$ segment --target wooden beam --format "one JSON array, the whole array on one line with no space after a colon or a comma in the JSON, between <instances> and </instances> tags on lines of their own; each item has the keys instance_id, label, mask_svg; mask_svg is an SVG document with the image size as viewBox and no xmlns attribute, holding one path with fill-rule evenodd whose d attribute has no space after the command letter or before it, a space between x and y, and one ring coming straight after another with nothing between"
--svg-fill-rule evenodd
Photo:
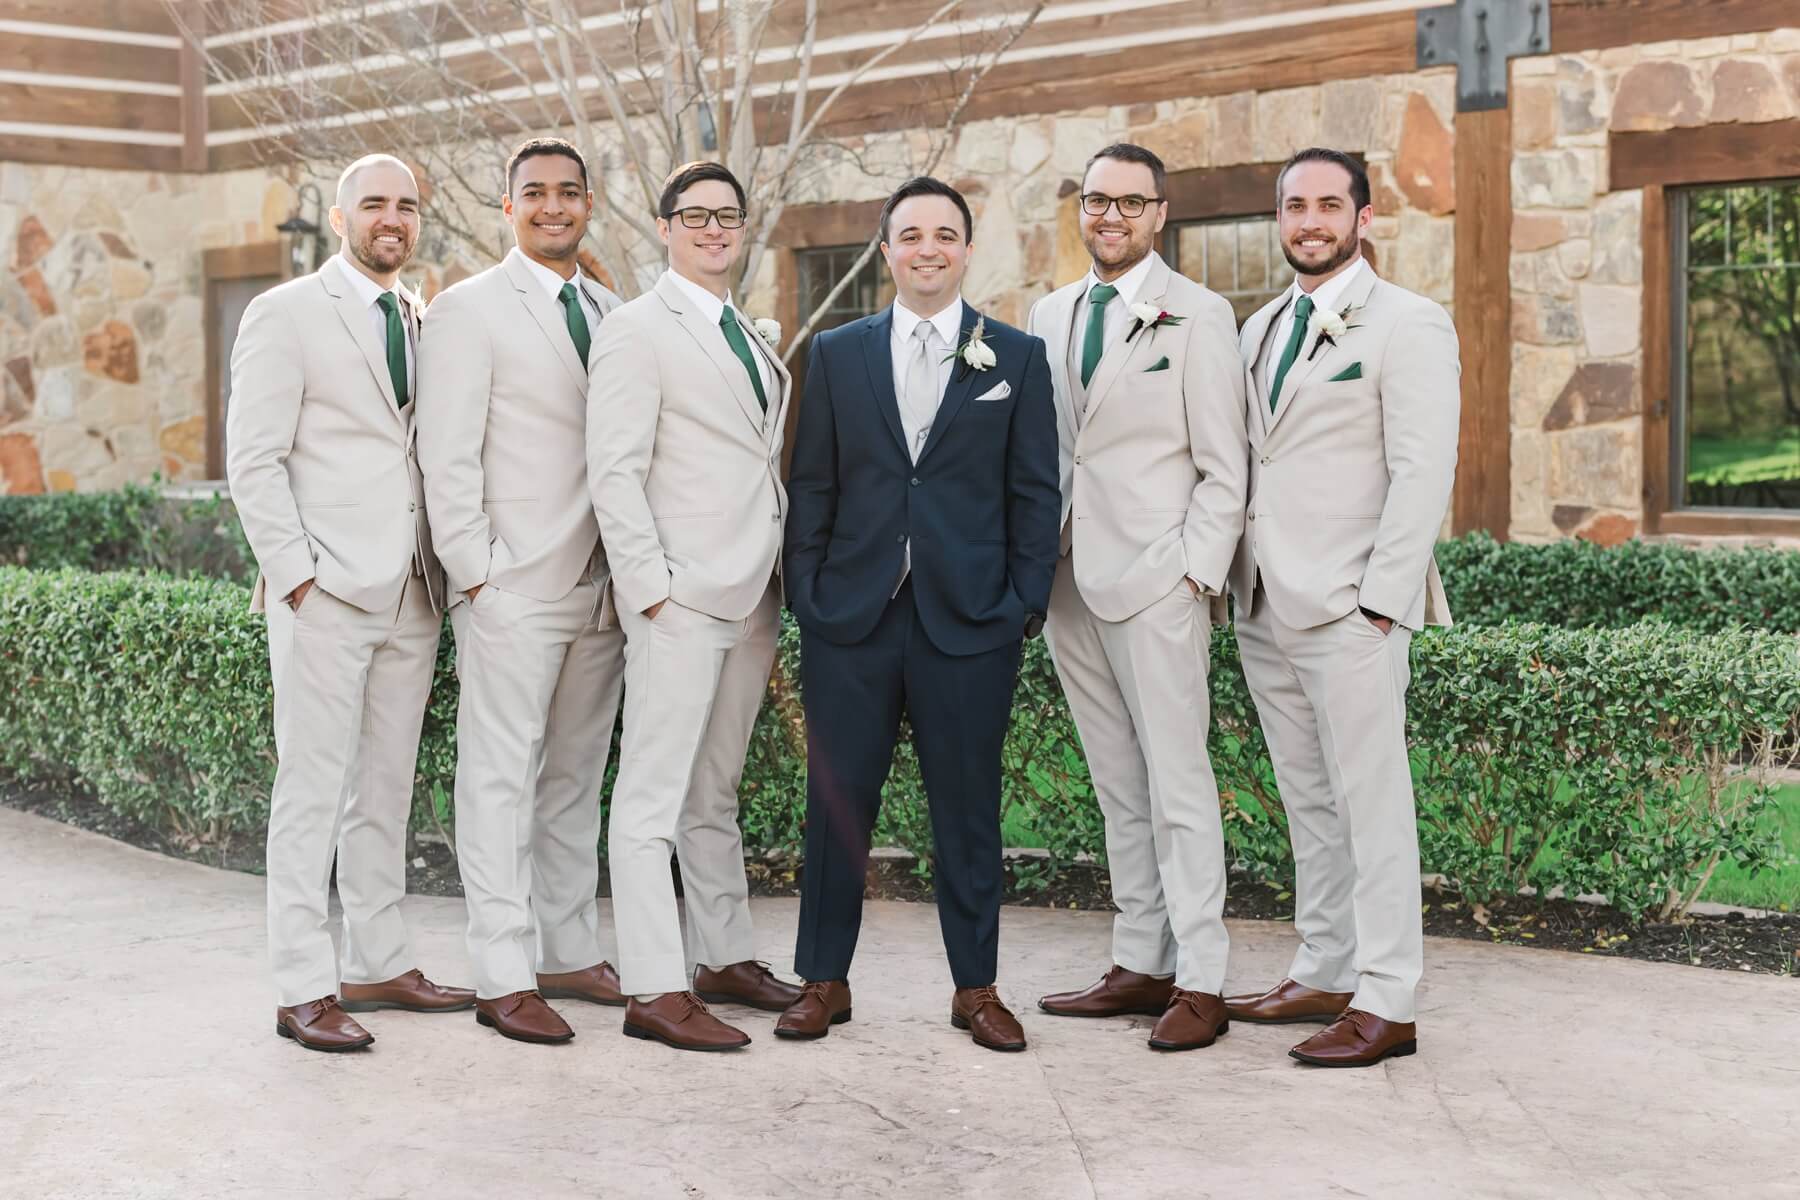
<instances>
[{"instance_id":1,"label":"wooden beam","mask_svg":"<svg viewBox=\"0 0 1800 1200\"><path fill-rule=\"evenodd\" d=\"M142 132L174 132L180 129L179 101L175 97L147 95L20 83L0 83L0 111L8 120L49 125L91 127L96 129Z\"/></svg>"},{"instance_id":2,"label":"wooden beam","mask_svg":"<svg viewBox=\"0 0 1800 1200\"><path fill-rule=\"evenodd\" d=\"M1551 54L1562 54L1659 41L1686 40L1774 30L1795 23L1795 0L1551 0Z\"/></svg>"},{"instance_id":3,"label":"wooden beam","mask_svg":"<svg viewBox=\"0 0 1800 1200\"><path fill-rule=\"evenodd\" d=\"M1458 200L1455 225L1454 306L1461 351L1462 414L1452 512L1453 533L1485 530L1501 541L1509 537L1511 492L1510 345L1511 112L1507 109L1457 113L1455 120L1454 181Z\"/></svg>"},{"instance_id":4,"label":"wooden beam","mask_svg":"<svg viewBox=\"0 0 1800 1200\"><path fill-rule=\"evenodd\" d=\"M0 16L10 20L75 27L130 34L175 34L175 25L161 0L21 0L6 0Z\"/></svg>"},{"instance_id":5,"label":"wooden beam","mask_svg":"<svg viewBox=\"0 0 1800 1200\"><path fill-rule=\"evenodd\" d=\"M1642 307L1642 356L1640 386L1643 409L1643 531L1648 534L1660 533L1660 519L1679 500L1673 487L1670 438L1672 301L1671 247L1668 214L1668 198L1664 188L1654 185L1644 188L1641 205Z\"/></svg>"},{"instance_id":6,"label":"wooden beam","mask_svg":"<svg viewBox=\"0 0 1800 1200\"><path fill-rule=\"evenodd\" d=\"M1169 223L1242 217L1272 216L1276 208L1275 186L1284 162L1264 162L1220 167L1196 168L1170 172L1168 177ZM1349 157L1366 166L1362 152L1351 152Z\"/></svg>"},{"instance_id":7,"label":"wooden beam","mask_svg":"<svg viewBox=\"0 0 1800 1200\"><path fill-rule=\"evenodd\" d=\"M0 161L54 165L154 171L175 171L180 169L180 148L172 146L149 146L129 143L93 141L61 137L42 137L0 134Z\"/></svg>"},{"instance_id":8,"label":"wooden beam","mask_svg":"<svg viewBox=\"0 0 1800 1200\"><path fill-rule=\"evenodd\" d=\"M1610 189L1615 191L1655 185L1718 184L1758 180L1800 174L1800 119L1751 124L1724 123L1652 132L1616 132L1609 134Z\"/></svg>"},{"instance_id":9,"label":"wooden beam","mask_svg":"<svg viewBox=\"0 0 1800 1200\"><path fill-rule=\"evenodd\" d=\"M172 85L178 82L176 50L72 38L18 35L0 36L0 70L73 76Z\"/></svg>"},{"instance_id":10,"label":"wooden beam","mask_svg":"<svg viewBox=\"0 0 1800 1200\"><path fill-rule=\"evenodd\" d=\"M180 127L183 137L181 160L183 171L204 173L210 165L207 142L208 110L206 91L206 60L203 46L196 41L203 38L207 28L207 13L204 4L190 1L185 12L186 31L179 52L179 70L182 93L180 105Z\"/></svg>"}]
</instances>

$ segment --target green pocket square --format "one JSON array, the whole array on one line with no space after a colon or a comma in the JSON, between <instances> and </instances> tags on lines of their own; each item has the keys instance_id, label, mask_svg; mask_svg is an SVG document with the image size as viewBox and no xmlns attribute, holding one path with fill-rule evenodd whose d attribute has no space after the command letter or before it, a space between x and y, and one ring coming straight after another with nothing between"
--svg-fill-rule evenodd
<instances>
[{"instance_id":1,"label":"green pocket square","mask_svg":"<svg viewBox=\"0 0 1800 1200\"><path fill-rule=\"evenodd\" d=\"M1170 360L1165 356L1160 358L1156 363L1145 369L1145 373L1160 371L1170 369Z\"/></svg>"},{"instance_id":2,"label":"green pocket square","mask_svg":"<svg viewBox=\"0 0 1800 1200\"><path fill-rule=\"evenodd\" d=\"M1358 361L1332 377L1328 382L1348 381L1362 379L1362 363Z\"/></svg>"}]
</instances>

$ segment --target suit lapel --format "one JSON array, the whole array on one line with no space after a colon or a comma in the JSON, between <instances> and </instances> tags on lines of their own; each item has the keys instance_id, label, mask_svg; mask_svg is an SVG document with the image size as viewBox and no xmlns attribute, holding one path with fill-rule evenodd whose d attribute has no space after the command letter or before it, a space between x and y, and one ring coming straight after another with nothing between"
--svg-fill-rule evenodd
<instances>
[{"instance_id":1,"label":"suit lapel","mask_svg":"<svg viewBox=\"0 0 1800 1200\"><path fill-rule=\"evenodd\" d=\"M1088 396L1086 420L1089 424L1133 355L1154 341L1154 331L1144 328L1128 341L1123 336L1114 344L1106 348L1097 367ZM1160 307L1168 288L1172 272L1158 255L1151 263L1143 284L1137 295L1128 298L1121 295L1120 300L1129 306L1142 302L1152 303ZM1128 316L1125 328L1128 335L1136 319Z\"/></svg>"},{"instance_id":2,"label":"suit lapel","mask_svg":"<svg viewBox=\"0 0 1800 1200\"><path fill-rule=\"evenodd\" d=\"M918 461L921 465L946 435L946 431L986 373L970 368L959 358L953 366L951 378L933 421L925 446L921 450ZM975 326L981 319L981 314L965 301L963 305L963 314L956 345L952 348L953 352L960 349L968 340Z\"/></svg>"},{"instance_id":3,"label":"suit lapel","mask_svg":"<svg viewBox=\"0 0 1800 1200\"><path fill-rule=\"evenodd\" d=\"M1268 339L1286 305L1288 293L1284 292L1280 297L1266 305L1250 318L1241 334L1242 344L1247 350L1245 365L1249 403L1255 411L1254 419L1258 429L1266 433L1270 417L1265 380L1261 377L1260 368L1268 348Z\"/></svg>"},{"instance_id":4,"label":"suit lapel","mask_svg":"<svg viewBox=\"0 0 1800 1200\"><path fill-rule=\"evenodd\" d=\"M553 352L585 394L588 378L586 367L581 361L568 329L567 318L560 301L549 296L531 270L520 251L515 247L506 256L502 263L508 277L519 294L521 302L551 346Z\"/></svg>"},{"instance_id":5,"label":"suit lapel","mask_svg":"<svg viewBox=\"0 0 1800 1200\"><path fill-rule=\"evenodd\" d=\"M369 319L368 306L364 305L347 279L330 277L332 273L353 269L342 264L335 256L319 273L321 283L334 298L334 306L347 331L360 350L386 403L387 410L398 420L400 416L392 381L388 369L384 347L376 336Z\"/></svg>"},{"instance_id":6,"label":"suit lapel","mask_svg":"<svg viewBox=\"0 0 1800 1200\"><path fill-rule=\"evenodd\" d=\"M768 364L775 382L777 395L772 397L764 425L765 437L770 437L783 428L785 412L791 390L791 375L772 347L768 345L756 331L753 324L744 332L754 354Z\"/></svg>"},{"instance_id":7,"label":"suit lapel","mask_svg":"<svg viewBox=\"0 0 1800 1200\"><path fill-rule=\"evenodd\" d=\"M900 416L894 380L891 342L893 311L891 306L872 318L865 326L862 333L864 358L875 403L901 451L910 457Z\"/></svg>"},{"instance_id":8,"label":"suit lapel","mask_svg":"<svg viewBox=\"0 0 1800 1200\"><path fill-rule=\"evenodd\" d=\"M654 290L719 371L746 417L759 432L763 432L766 414L758 403L748 372L727 343L721 330L698 313L669 273L665 272Z\"/></svg>"},{"instance_id":9,"label":"suit lapel","mask_svg":"<svg viewBox=\"0 0 1800 1200\"><path fill-rule=\"evenodd\" d=\"M1300 356L1290 369L1267 427L1271 434L1299 396L1303 386L1326 361L1333 358L1353 336L1348 330L1345 336L1338 338L1335 346L1322 345L1322 335L1309 333L1301 345ZM1334 302L1333 311L1357 310L1364 306L1375 281L1372 269L1363 268L1361 276Z\"/></svg>"},{"instance_id":10,"label":"suit lapel","mask_svg":"<svg viewBox=\"0 0 1800 1200\"><path fill-rule=\"evenodd\" d=\"M1068 369L1069 354L1073 336L1075 309L1084 289L1078 283L1059 290L1045 301L1043 328L1046 333L1046 347L1053 377L1062 380L1063 386L1055 389L1054 398L1060 421L1071 431L1078 429L1076 390L1080 385L1078 376L1072 376Z\"/></svg>"}]
</instances>

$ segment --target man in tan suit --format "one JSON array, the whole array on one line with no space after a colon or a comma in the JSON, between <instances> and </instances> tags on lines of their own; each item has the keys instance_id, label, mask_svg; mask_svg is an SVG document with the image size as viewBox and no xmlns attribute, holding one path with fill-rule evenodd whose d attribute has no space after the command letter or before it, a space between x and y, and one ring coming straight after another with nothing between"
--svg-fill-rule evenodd
<instances>
[{"instance_id":1,"label":"man in tan suit","mask_svg":"<svg viewBox=\"0 0 1800 1200\"><path fill-rule=\"evenodd\" d=\"M260 567L251 607L267 614L278 759L266 855L270 953L278 997L277 1032L315 1050L351 1050L369 1045L374 1038L346 1012L385 1008L443 1012L469 1007L473 992L431 984L415 967L399 908L405 889L405 841L423 713L432 681L441 617L441 578L426 522L421 478L414 458L414 348L421 304L397 279L419 236L419 199L412 173L398 159L376 154L357 161L341 177L330 217L341 251L317 272L259 295L246 310L233 351L226 466L232 497ZM328 886L334 855L344 919L341 976L328 925Z\"/></svg>"},{"instance_id":2,"label":"man in tan suit","mask_svg":"<svg viewBox=\"0 0 1800 1200\"><path fill-rule=\"evenodd\" d=\"M1362 1066L1415 1051L1414 994L1422 969L1419 856L1403 707L1411 636L1422 625L1450 623L1432 552L1453 485L1460 407L1458 345L1454 326L1440 305L1379 279L1359 251L1372 216L1368 178L1358 162L1334 150L1308 149L1293 156L1277 181L1279 228L1285 255L1298 274L1294 285L1246 322L1239 344L1251 381L1249 515L1232 573L1242 665L1260 717L1288 820L1297 873L1295 923L1302 941L1286 979L1265 993L1227 998L1231 1018L1266 1022L1325 1021L1330 1027L1290 1051L1300 1061L1325 1066Z\"/></svg>"},{"instance_id":3,"label":"man in tan suit","mask_svg":"<svg viewBox=\"0 0 1800 1200\"><path fill-rule=\"evenodd\" d=\"M419 449L435 543L451 592L460 685L456 798L458 860L467 899L469 953L476 969L477 1021L514 1040L554 1044L574 1037L546 996L622 1006L616 973L602 956L596 898L601 785L623 682L623 637L607 603L606 562L588 488L585 437L591 340L619 298L578 271L577 255L594 204L583 157L570 142L546 137L525 142L510 157L502 206L518 243L500 264L450 288L433 301L420 352L421 385L433 399L420 420Z\"/></svg>"},{"instance_id":4,"label":"man in tan suit","mask_svg":"<svg viewBox=\"0 0 1800 1200\"><path fill-rule=\"evenodd\" d=\"M1166 177L1162 160L1142 147L1118 143L1090 159L1078 203L1092 270L1035 305L1027 326L1049 345L1057 407L1063 494L1062 549L1050 601L1046 634L1104 813L1116 916L1111 970L1085 989L1043 997L1039 1007L1055 1015L1094 1017L1139 1013L1158 1017L1148 1045L1167 1052L1208 1047L1227 1026L1221 995L1229 943L1223 921L1225 865L1218 793L1206 746L1209 717L1208 668L1213 609L1220 620L1228 569L1243 527L1246 463L1244 384L1232 311L1224 298L1171 271L1151 247L1167 216Z\"/></svg>"},{"instance_id":5,"label":"man in tan suit","mask_svg":"<svg viewBox=\"0 0 1800 1200\"><path fill-rule=\"evenodd\" d=\"M611 565L615 601L627 639L625 711L620 770L612 797L609 855L627 1034L693 1050L726 1050L749 1044L749 1037L711 1014L705 1001L730 1001L781 1012L800 994L756 961L737 818L737 790L750 735L775 659L781 593L777 573L787 499L779 475L789 376L771 347L734 306L727 282L740 250L745 213L744 189L726 168L714 162L679 167L664 184L656 221L671 263L651 292L619 307L606 321L596 342L586 435L590 486ZM678 846L696 974L691 989L668 860Z\"/></svg>"}]
</instances>

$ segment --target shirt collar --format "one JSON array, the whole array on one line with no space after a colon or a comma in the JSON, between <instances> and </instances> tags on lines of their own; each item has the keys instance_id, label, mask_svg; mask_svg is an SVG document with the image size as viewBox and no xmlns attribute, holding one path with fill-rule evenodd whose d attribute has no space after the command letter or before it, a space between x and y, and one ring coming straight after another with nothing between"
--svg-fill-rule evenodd
<instances>
[{"instance_id":1,"label":"shirt collar","mask_svg":"<svg viewBox=\"0 0 1800 1200\"><path fill-rule=\"evenodd\" d=\"M1118 296L1129 304L1138 301L1140 291L1145 285L1155 253L1148 254L1122 276L1112 281L1110 285L1117 289ZM1102 283L1090 265L1082 297L1084 301L1092 288Z\"/></svg>"},{"instance_id":2,"label":"shirt collar","mask_svg":"<svg viewBox=\"0 0 1800 1200\"><path fill-rule=\"evenodd\" d=\"M952 348L956 347L962 323L964 303L959 295L954 301L929 319L944 345ZM911 311L897 297L893 304L894 335L903 343L913 338L916 327L923 321L928 320Z\"/></svg>"},{"instance_id":3,"label":"shirt collar","mask_svg":"<svg viewBox=\"0 0 1800 1200\"><path fill-rule=\"evenodd\" d=\"M1311 294L1315 311L1326 309L1336 310L1340 299L1362 272L1369 269L1367 260L1359 257L1353 265L1317 288ZM1292 286L1293 290L1290 300L1290 310L1301 294L1298 278Z\"/></svg>"},{"instance_id":4,"label":"shirt collar","mask_svg":"<svg viewBox=\"0 0 1800 1200\"><path fill-rule=\"evenodd\" d=\"M571 279L566 280L555 271L532 259L521 251L518 255L533 276L552 299L559 299L562 287L567 283L574 284L578 292L583 291L579 269Z\"/></svg>"},{"instance_id":5,"label":"shirt collar","mask_svg":"<svg viewBox=\"0 0 1800 1200\"><path fill-rule=\"evenodd\" d=\"M339 263L341 274L347 278L352 289L365 306L373 307L384 292L396 292L393 288L385 289L361 270L346 260Z\"/></svg>"},{"instance_id":6,"label":"shirt collar","mask_svg":"<svg viewBox=\"0 0 1800 1200\"><path fill-rule=\"evenodd\" d=\"M698 307L700 314L711 324L719 324L725 307L730 306L735 310L729 291L723 301L705 288L671 269L666 273L681 292ZM743 316L739 311L740 323Z\"/></svg>"}]
</instances>

